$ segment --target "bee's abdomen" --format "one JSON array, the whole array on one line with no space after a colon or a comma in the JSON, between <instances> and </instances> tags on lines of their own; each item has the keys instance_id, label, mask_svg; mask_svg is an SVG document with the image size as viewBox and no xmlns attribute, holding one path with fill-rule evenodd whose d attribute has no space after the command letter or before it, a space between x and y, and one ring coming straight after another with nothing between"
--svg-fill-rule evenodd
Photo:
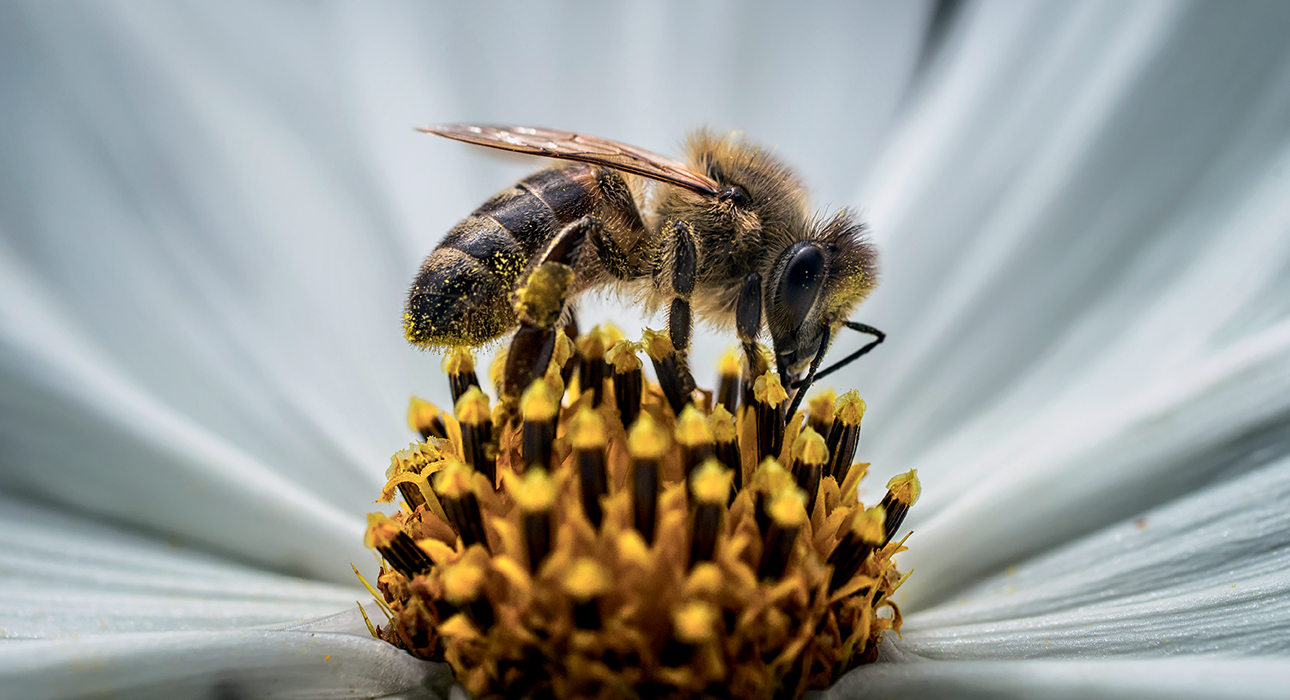
<instances>
[{"instance_id":1,"label":"bee's abdomen","mask_svg":"<svg viewBox=\"0 0 1290 700\"><path fill-rule=\"evenodd\" d=\"M562 226L587 214L594 206L597 170L588 166L577 165L541 170L488 200L466 219L457 224L426 259L410 291L404 322L405 335L410 342L422 346L479 345L498 338L517 323L510 296L521 272Z\"/></svg>"}]
</instances>

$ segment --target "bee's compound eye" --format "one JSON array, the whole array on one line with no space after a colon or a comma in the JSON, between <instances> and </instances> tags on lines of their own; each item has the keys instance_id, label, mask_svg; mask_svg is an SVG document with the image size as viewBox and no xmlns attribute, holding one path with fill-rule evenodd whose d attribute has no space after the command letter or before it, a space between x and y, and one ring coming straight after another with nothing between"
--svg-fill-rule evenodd
<instances>
[{"instance_id":1,"label":"bee's compound eye","mask_svg":"<svg viewBox=\"0 0 1290 700\"><path fill-rule=\"evenodd\" d=\"M825 257L819 248L808 243L798 243L788 252L788 259L779 282L779 292L780 300L794 327L800 327L809 313L817 297L823 280L825 269Z\"/></svg>"}]
</instances>

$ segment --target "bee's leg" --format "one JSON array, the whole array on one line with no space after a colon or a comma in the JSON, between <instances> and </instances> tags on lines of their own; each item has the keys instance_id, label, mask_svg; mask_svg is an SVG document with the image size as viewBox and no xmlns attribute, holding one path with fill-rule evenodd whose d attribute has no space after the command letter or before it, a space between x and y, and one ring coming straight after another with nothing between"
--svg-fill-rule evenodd
<instances>
[{"instance_id":1,"label":"bee's leg","mask_svg":"<svg viewBox=\"0 0 1290 700\"><path fill-rule=\"evenodd\" d=\"M748 372L745 378L744 393L750 398L752 393L751 384L754 379L767 371L768 367L766 360L756 340L761 328L762 318L762 286L760 274L754 272L747 275L744 279L736 305L736 332L744 350Z\"/></svg>"},{"instance_id":2,"label":"bee's leg","mask_svg":"<svg viewBox=\"0 0 1290 700\"><path fill-rule=\"evenodd\" d=\"M603 227L595 227L588 235L603 268L617 280L626 280L638 276L636 269L632 266L629 256L613 238L606 234Z\"/></svg>"},{"instance_id":3,"label":"bee's leg","mask_svg":"<svg viewBox=\"0 0 1290 700\"><path fill-rule=\"evenodd\" d=\"M563 228L533 262L517 289L515 305L521 324L511 343L507 356L502 394L514 401L536 379L544 375L552 357L560 321L565 315L565 302L573 281L575 261L588 232L600 224L594 217L584 217Z\"/></svg>"},{"instance_id":4,"label":"bee's leg","mask_svg":"<svg viewBox=\"0 0 1290 700\"><path fill-rule=\"evenodd\" d=\"M812 363L812 370L805 379L793 383L793 387L800 387L804 390L808 388L812 382L817 381L844 367L860 357L868 353L884 341L886 337L885 333L871 326L851 321L845 321L841 324L847 328L873 336L873 340L851 354L818 373L813 370L820 363L823 353L827 347L827 337L819 353Z\"/></svg>"},{"instance_id":5,"label":"bee's leg","mask_svg":"<svg viewBox=\"0 0 1290 700\"><path fill-rule=\"evenodd\" d=\"M691 399L696 385L688 365L688 355L692 331L691 309L689 300L694 288L697 275L697 251L692 227L687 223L678 221L673 226L673 258L671 286L676 295L671 304L669 312L669 337L673 351L658 357L651 353L663 391L677 416Z\"/></svg>"}]
</instances>

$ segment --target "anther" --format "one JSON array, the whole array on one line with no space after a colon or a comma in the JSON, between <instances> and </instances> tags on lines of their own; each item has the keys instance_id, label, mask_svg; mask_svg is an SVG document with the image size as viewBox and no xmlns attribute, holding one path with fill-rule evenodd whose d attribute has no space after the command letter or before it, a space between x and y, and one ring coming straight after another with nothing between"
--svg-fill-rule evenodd
<instances>
[{"instance_id":1,"label":"anther","mask_svg":"<svg viewBox=\"0 0 1290 700\"><path fill-rule=\"evenodd\" d=\"M721 525L721 518L727 502L732 472L711 456L694 473L690 480L690 488L695 504L692 517L690 559L690 566L700 562L712 560Z\"/></svg>"},{"instance_id":2,"label":"anther","mask_svg":"<svg viewBox=\"0 0 1290 700\"><path fill-rule=\"evenodd\" d=\"M853 578L870 554L886 542L885 511L882 506L875 506L855 515L852 525L830 555L828 562L834 568L830 584L830 592L835 591L843 586Z\"/></svg>"},{"instance_id":3,"label":"anther","mask_svg":"<svg viewBox=\"0 0 1290 700\"><path fill-rule=\"evenodd\" d=\"M742 474L743 470L737 433L734 418L724 405L718 404L708 418L709 425L714 441L714 453L717 459L733 472L731 496L732 500L737 492L743 488Z\"/></svg>"},{"instance_id":4,"label":"anther","mask_svg":"<svg viewBox=\"0 0 1290 700\"><path fill-rule=\"evenodd\" d=\"M643 346L651 359L657 375L660 387L673 410L674 414L679 415L687 403L691 401L695 383L684 357L677 352L668 333L644 329L643 334Z\"/></svg>"},{"instance_id":5,"label":"anther","mask_svg":"<svg viewBox=\"0 0 1290 700\"><path fill-rule=\"evenodd\" d=\"M599 609L599 600L610 588L610 580L607 570L593 559L584 557L576 560L568 570L561 581L563 590L573 602L573 615L575 626L585 630L592 630L601 628L601 617Z\"/></svg>"},{"instance_id":6,"label":"anther","mask_svg":"<svg viewBox=\"0 0 1290 700\"><path fill-rule=\"evenodd\" d=\"M494 611L488 600L481 595L486 572L484 567L468 558L456 563L447 566L442 570L441 577L444 588L446 600L466 613L481 631L486 631L494 623Z\"/></svg>"},{"instance_id":7,"label":"anther","mask_svg":"<svg viewBox=\"0 0 1290 700\"><path fill-rule=\"evenodd\" d=\"M786 470L773 458L766 458L757 468L752 475L751 486L756 495L754 509L755 520L761 533L766 534L770 526L769 503L774 495L794 485L794 480L791 474Z\"/></svg>"},{"instance_id":8,"label":"anther","mask_svg":"<svg viewBox=\"0 0 1290 700\"><path fill-rule=\"evenodd\" d=\"M604 388L607 366L605 359L606 346L605 339L598 325L577 340L577 348L580 356L579 377L579 391L593 390L592 406L599 406L603 399Z\"/></svg>"},{"instance_id":9,"label":"anther","mask_svg":"<svg viewBox=\"0 0 1290 700\"><path fill-rule=\"evenodd\" d=\"M903 522L910 508L918 499L921 494L921 485L917 477L916 470L911 470L905 473L896 475L890 479L887 485L888 491L882 500L880 505L885 509L886 517L885 536L881 544L884 545L890 541Z\"/></svg>"},{"instance_id":10,"label":"anther","mask_svg":"<svg viewBox=\"0 0 1290 700\"><path fill-rule=\"evenodd\" d=\"M536 574L542 562L550 554L552 542L551 536L553 511L556 499L556 484L544 468L532 468L522 476L507 482L511 487L511 493L521 512L522 527L530 572Z\"/></svg>"},{"instance_id":11,"label":"anther","mask_svg":"<svg viewBox=\"0 0 1290 700\"><path fill-rule=\"evenodd\" d=\"M692 404L687 404L678 417L674 431L674 436L681 449L682 460L685 471L685 478L688 480L701 463L713 454L713 435L702 413Z\"/></svg>"},{"instance_id":12,"label":"anther","mask_svg":"<svg viewBox=\"0 0 1290 700\"><path fill-rule=\"evenodd\" d=\"M805 509L809 516L813 511L818 494L821 477L829 456L824 438L808 425L802 431L795 441L791 451L795 459L793 469L797 485L806 493Z\"/></svg>"},{"instance_id":13,"label":"anther","mask_svg":"<svg viewBox=\"0 0 1290 700\"><path fill-rule=\"evenodd\" d=\"M471 386L480 386L475 370L474 356L470 348L463 346L458 346L451 349L445 356L442 363L442 370L448 377L454 406Z\"/></svg>"},{"instance_id":14,"label":"anther","mask_svg":"<svg viewBox=\"0 0 1290 700\"><path fill-rule=\"evenodd\" d=\"M788 396L778 376L768 370L755 380L753 405L757 423L758 461L767 457L778 457L782 446L785 422L783 415Z\"/></svg>"},{"instance_id":15,"label":"anther","mask_svg":"<svg viewBox=\"0 0 1290 700\"><path fill-rule=\"evenodd\" d=\"M606 360L613 368L613 382L616 400L623 426L628 427L634 424L640 412L643 387L642 364L636 353L639 348L638 344L625 340L620 340L612 346L606 355Z\"/></svg>"},{"instance_id":16,"label":"anther","mask_svg":"<svg viewBox=\"0 0 1290 700\"><path fill-rule=\"evenodd\" d=\"M411 537L404 532L396 522L384 516L369 516L369 525L365 538L367 546L375 548L393 569L409 578L429 572L433 566L433 562Z\"/></svg>"},{"instance_id":17,"label":"anther","mask_svg":"<svg viewBox=\"0 0 1290 700\"><path fill-rule=\"evenodd\" d=\"M411 397L408 412L408 421L409 427L420 435L424 442L433 437L440 439L447 439L446 425L443 419L441 411L431 403L416 397Z\"/></svg>"},{"instance_id":18,"label":"anther","mask_svg":"<svg viewBox=\"0 0 1290 700\"><path fill-rule=\"evenodd\" d=\"M461 426L462 434L463 454L465 462L487 477L496 488L496 460L495 447L492 443L492 417L488 398L477 385L469 386L456 403L454 413Z\"/></svg>"},{"instance_id":19,"label":"anther","mask_svg":"<svg viewBox=\"0 0 1290 700\"><path fill-rule=\"evenodd\" d=\"M834 417L834 406L836 402L836 395L833 389L827 389L808 399L808 408L807 425L823 436L828 436Z\"/></svg>"},{"instance_id":20,"label":"anther","mask_svg":"<svg viewBox=\"0 0 1290 700\"><path fill-rule=\"evenodd\" d=\"M557 417L559 409L559 400L554 397L548 384L542 379L538 379L525 391L520 401L520 410L523 418L522 435L522 462L526 470L535 466L544 469L549 467L552 459Z\"/></svg>"},{"instance_id":21,"label":"anther","mask_svg":"<svg viewBox=\"0 0 1290 700\"><path fill-rule=\"evenodd\" d=\"M671 443L668 432L646 412L642 412L628 434L628 450L632 458L632 490L635 527L647 543L653 544L657 514L659 483L659 463Z\"/></svg>"},{"instance_id":22,"label":"anther","mask_svg":"<svg viewBox=\"0 0 1290 700\"><path fill-rule=\"evenodd\" d=\"M719 364L719 378L716 396L716 404L722 406L733 415L738 407L738 399L740 383L740 367L738 355L732 350L726 352L722 357Z\"/></svg>"},{"instance_id":23,"label":"anther","mask_svg":"<svg viewBox=\"0 0 1290 700\"><path fill-rule=\"evenodd\" d=\"M434 475L434 488L439 497L450 524L461 538L463 545L467 547L473 544L481 544L488 549L488 545L478 500L471 487L471 482L474 472L470 467L449 456L447 466Z\"/></svg>"},{"instance_id":24,"label":"anther","mask_svg":"<svg viewBox=\"0 0 1290 700\"><path fill-rule=\"evenodd\" d=\"M600 499L608 493L608 481L605 462L607 441L607 436L603 418L597 411L584 406L574 417L570 426L569 433L577 464L581 485L581 494L584 510L590 522L597 528L601 525L603 514Z\"/></svg>"},{"instance_id":25,"label":"anther","mask_svg":"<svg viewBox=\"0 0 1290 700\"><path fill-rule=\"evenodd\" d=\"M782 577L790 559L799 530L808 518L805 508L806 496L800 489L794 486L788 486L773 496L767 509L770 524L765 536L762 557L758 570L758 578L765 580L778 580Z\"/></svg>"},{"instance_id":26,"label":"anther","mask_svg":"<svg viewBox=\"0 0 1290 700\"><path fill-rule=\"evenodd\" d=\"M830 457L827 473L831 474L841 485L854 458L860 433L860 425L866 409L865 403L855 390L846 393L838 399L834 406L832 425L828 433L827 444Z\"/></svg>"}]
</instances>

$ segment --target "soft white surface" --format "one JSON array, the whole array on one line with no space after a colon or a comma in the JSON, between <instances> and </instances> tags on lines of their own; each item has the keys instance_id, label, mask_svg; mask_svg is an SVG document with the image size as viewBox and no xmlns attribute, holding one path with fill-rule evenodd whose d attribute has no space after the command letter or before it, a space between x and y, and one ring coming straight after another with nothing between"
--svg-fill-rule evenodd
<instances>
[{"instance_id":1,"label":"soft white surface","mask_svg":"<svg viewBox=\"0 0 1290 700\"><path fill-rule=\"evenodd\" d=\"M130 697L416 695L445 680L442 666L422 664L365 636L348 563L371 564L358 535L390 454L410 438L402 423L408 392L446 399L436 359L408 349L397 332L403 292L420 259L458 218L536 164L414 134L412 125L448 121L525 122L588 131L668 153L689 127L741 128L800 168L822 206L861 205L883 253L883 284L857 317L890 332L889 343L833 380L869 401L861 454L876 461L865 496L876 496L886 474L919 467L925 496L912 512L905 636L887 648L894 661L849 674L829 697L1280 697L1290 682L1283 661L1221 658L1087 659L1119 655L1278 654L1289 650L1290 383L1290 6L1108 1L1079 3L983 2L965 6L937 58L916 72L930 3L841 3L795 7L735 2L533 6L380 4L6 4L0 13L0 471L0 624L9 636L50 638L0 643L0 687L30 698L113 692ZM732 339L700 333L693 362L708 367ZM587 302L585 322L612 315L632 331L619 302Z\"/></svg>"}]
</instances>

